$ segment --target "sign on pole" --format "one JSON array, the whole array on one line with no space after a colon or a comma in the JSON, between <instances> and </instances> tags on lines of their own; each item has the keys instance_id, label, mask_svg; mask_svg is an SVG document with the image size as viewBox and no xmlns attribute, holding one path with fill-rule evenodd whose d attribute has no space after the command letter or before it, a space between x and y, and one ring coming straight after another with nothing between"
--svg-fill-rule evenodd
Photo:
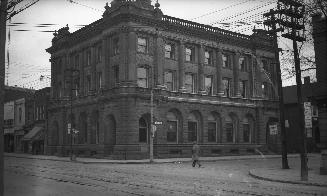
<instances>
[{"instance_id":1,"label":"sign on pole","mask_svg":"<svg viewBox=\"0 0 327 196\"><path fill-rule=\"evenodd\" d=\"M311 128L312 128L312 115L311 102L304 102L304 112L305 128L308 128L306 129Z\"/></svg>"},{"instance_id":2,"label":"sign on pole","mask_svg":"<svg viewBox=\"0 0 327 196\"><path fill-rule=\"evenodd\" d=\"M161 121L155 121L154 124L157 125L162 125L164 123Z\"/></svg>"},{"instance_id":3,"label":"sign on pole","mask_svg":"<svg viewBox=\"0 0 327 196\"><path fill-rule=\"evenodd\" d=\"M278 133L278 129L277 124L273 124L275 125L269 125L270 133L270 135L277 135Z\"/></svg>"},{"instance_id":4,"label":"sign on pole","mask_svg":"<svg viewBox=\"0 0 327 196\"><path fill-rule=\"evenodd\" d=\"M69 123L68 122L67 127L68 134L70 134L71 130L71 123Z\"/></svg>"}]
</instances>

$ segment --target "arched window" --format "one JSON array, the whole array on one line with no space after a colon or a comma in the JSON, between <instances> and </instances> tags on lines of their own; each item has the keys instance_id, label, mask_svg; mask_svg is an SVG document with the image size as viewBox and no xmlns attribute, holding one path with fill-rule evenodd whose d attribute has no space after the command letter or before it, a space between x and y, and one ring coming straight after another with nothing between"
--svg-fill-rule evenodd
<instances>
[{"instance_id":1,"label":"arched window","mask_svg":"<svg viewBox=\"0 0 327 196\"><path fill-rule=\"evenodd\" d=\"M251 129L249 121L250 120L246 117L245 117L242 122L243 130L243 142L248 143L252 142L251 141Z\"/></svg>"},{"instance_id":2,"label":"arched window","mask_svg":"<svg viewBox=\"0 0 327 196\"><path fill-rule=\"evenodd\" d=\"M198 121L196 117L192 112L188 117L188 140L189 142L198 141Z\"/></svg>"},{"instance_id":3,"label":"arched window","mask_svg":"<svg viewBox=\"0 0 327 196\"><path fill-rule=\"evenodd\" d=\"M167 134L167 142L177 142L178 140L178 121L176 115L172 112L168 112L167 115L167 127L168 125Z\"/></svg>"},{"instance_id":4,"label":"arched window","mask_svg":"<svg viewBox=\"0 0 327 196\"><path fill-rule=\"evenodd\" d=\"M139 142L143 142L145 143L147 142L147 138L148 128L146 120L142 117L139 120Z\"/></svg>"},{"instance_id":5,"label":"arched window","mask_svg":"<svg viewBox=\"0 0 327 196\"><path fill-rule=\"evenodd\" d=\"M226 142L235 142L235 138L234 127L232 118L230 116L226 116L225 119L225 128L226 138Z\"/></svg>"},{"instance_id":6,"label":"arched window","mask_svg":"<svg viewBox=\"0 0 327 196\"><path fill-rule=\"evenodd\" d=\"M218 132L218 127L217 120L214 115L210 114L208 117L208 142L217 142Z\"/></svg>"}]
</instances>

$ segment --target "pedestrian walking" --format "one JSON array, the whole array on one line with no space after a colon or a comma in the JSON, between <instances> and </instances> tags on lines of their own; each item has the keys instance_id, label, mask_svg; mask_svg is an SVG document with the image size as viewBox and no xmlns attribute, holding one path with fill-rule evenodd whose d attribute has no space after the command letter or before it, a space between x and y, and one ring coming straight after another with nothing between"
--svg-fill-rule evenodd
<instances>
[{"instance_id":1,"label":"pedestrian walking","mask_svg":"<svg viewBox=\"0 0 327 196\"><path fill-rule=\"evenodd\" d=\"M192 165L194 168L197 163L200 168L201 166L199 159L200 151L200 147L197 143L196 141L193 142L192 153Z\"/></svg>"}]
</instances>

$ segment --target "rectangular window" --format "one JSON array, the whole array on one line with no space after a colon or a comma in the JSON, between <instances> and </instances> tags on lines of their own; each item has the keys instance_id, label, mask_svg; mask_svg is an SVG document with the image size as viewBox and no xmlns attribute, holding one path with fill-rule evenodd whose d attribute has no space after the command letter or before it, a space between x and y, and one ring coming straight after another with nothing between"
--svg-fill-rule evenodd
<instances>
[{"instance_id":1,"label":"rectangular window","mask_svg":"<svg viewBox=\"0 0 327 196\"><path fill-rule=\"evenodd\" d=\"M246 142L250 142L250 128L249 124L243 124L243 141Z\"/></svg>"},{"instance_id":2,"label":"rectangular window","mask_svg":"<svg viewBox=\"0 0 327 196\"><path fill-rule=\"evenodd\" d=\"M244 72L247 71L246 60L246 58L244 57L240 57L239 60L239 69Z\"/></svg>"},{"instance_id":3,"label":"rectangular window","mask_svg":"<svg viewBox=\"0 0 327 196\"><path fill-rule=\"evenodd\" d=\"M187 92L194 93L195 93L196 86L195 88L196 81L195 74L191 73L187 73L186 75L185 73L185 87L187 91Z\"/></svg>"},{"instance_id":4,"label":"rectangular window","mask_svg":"<svg viewBox=\"0 0 327 196\"><path fill-rule=\"evenodd\" d=\"M185 60L191 62L189 61L194 61L194 48L188 47L186 47L185 50Z\"/></svg>"},{"instance_id":5,"label":"rectangular window","mask_svg":"<svg viewBox=\"0 0 327 196\"><path fill-rule=\"evenodd\" d=\"M167 133L167 142L177 142L177 121L167 121L168 128Z\"/></svg>"},{"instance_id":6,"label":"rectangular window","mask_svg":"<svg viewBox=\"0 0 327 196\"><path fill-rule=\"evenodd\" d=\"M74 95L77 96L78 96L79 88L79 78L76 78L74 81L74 93L75 91Z\"/></svg>"},{"instance_id":7,"label":"rectangular window","mask_svg":"<svg viewBox=\"0 0 327 196\"><path fill-rule=\"evenodd\" d=\"M205 76L205 91L206 91L208 95L212 95L213 93L213 87L212 83L213 79L213 76Z\"/></svg>"},{"instance_id":8,"label":"rectangular window","mask_svg":"<svg viewBox=\"0 0 327 196\"><path fill-rule=\"evenodd\" d=\"M119 38L117 37L118 38L114 38L113 41L113 54L115 55L119 54Z\"/></svg>"},{"instance_id":9,"label":"rectangular window","mask_svg":"<svg viewBox=\"0 0 327 196\"><path fill-rule=\"evenodd\" d=\"M86 78L86 84L87 82L86 87L86 92L89 92L91 89L91 77L89 74Z\"/></svg>"},{"instance_id":10,"label":"rectangular window","mask_svg":"<svg viewBox=\"0 0 327 196\"><path fill-rule=\"evenodd\" d=\"M143 53L147 53L147 39L142 37L139 37L137 41L138 41L138 44L137 51Z\"/></svg>"},{"instance_id":11,"label":"rectangular window","mask_svg":"<svg viewBox=\"0 0 327 196\"><path fill-rule=\"evenodd\" d=\"M91 51L87 51L87 66L90 66L91 64Z\"/></svg>"},{"instance_id":12,"label":"rectangular window","mask_svg":"<svg viewBox=\"0 0 327 196\"><path fill-rule=\"evenodd\" d=\"M76 55L75 58L75 68L78 69L79 67L79 55Z\"/></svg>"},{"instance_id":13,"label":"rectangular window","mask_svg":"<svg viewBox=\"0 0 327 196\"><path fill-rule=\"evenodd\" d=\"M190 122L189 120L188 125L188 141L190 142L197 141L197 122Z\"/></svg>"},{"instance_id":14,"label":"rectangular window","mask_svg":"<svg viewBox=\"0 0 327 196\"><path fill-rule=\"evenodd\" d=\"M22 121L22 108L19 108L19 123L23 122Z\"/></svg>"},{"instance_id":15,"label":"rectangular window","mask_svg":"<svg viewBox=\"0 0 327 196\"><path fill-rule=\"evenodd\" d=\"M222 59L223 63L222 67L227 68L230 66L230 60L228 55L224 54L222 54Z\"/></svg>"},{"instance_id":16,"label":"rectangular window","mask_svg":"<svg viewBox=\"0 0 327 196\"><path fill-rule=\"evenodd\" d=\"M166 71L164 75L164 82L167 87L167 90L170 91L176 91L176 84L175 86L176 75L174 71Z\"/></svg>"},{"instance_id":17,"label":"rectangular window","mask_svg":"<svg viewBox=\"0 0 327 196\"><path fill-rule=\"evenodd\" d=\"M118 84L120 79L119 78L119 66L117 65L115 66L114 67L114 79L115 85Z\"/></svg>"},{"instance_id":18,"label":"rectangular window","mask_svg":"<svg viewBox=\"0 0 327 196\"><path fill-rule=\"evenodd\" d=\"M165 57L167 58L174 59L175 49L174 45L172 44L166 44L165 47Z\"/></svg>"},{"instance_id":19,"label":"rectangular window","mask_svg":"<svg viewBox=\"0 0 327 196\"><path fill-rule=\"evenodd\" d=\"M97 61L98 63L102 61L102 46L98 46L97 51Z\"/></svg>"},{"instance_id":20,"label":"rectangular window","mask_svg":"<svg viewBox=\"0 0 327 196\"><path fill-rule=\"evenodd\" d=\"M247 81L240 81L239 83L239 87L240 93L243 98L246 98L247 96Z\"/></svg>"},{"instance_id":21,"label":"rectangular window","mask_svg":"<svg viewBox=\"0 0 327 196\"><path fill-rule=\"evenodd\" d=\"M269 91L268 87L268 83L267 82L263 82L262 85L262 89L263 97L265 98L269 98L269 92L267 91Z\"/></svg>"},{"instance_id":22,"label":"rectangular window","mask_svg":"<svg viewBox=\"0 0 327 196\"><path fill-rule=\"evenodd\" d=\"M209 64L209 65L214 63L212 61L213 57L212 59L213 54L212 56L212 51L205 51L205 64Z\"/></svg>"},{"instance_id":23,"label":"rectangular window","mask_svg":"<svg viewBox=\"0 0 327 196\"><path fill-rule=\"evenodd\" d=\"M233 124L231 122L227 122L229 123L226 123L226 141L229 142L233 142Z\"/></svg>"},{"instance_id":24,"label":"rectangular window","mask_svg":"<svg viewBox=\"0 0 327 196\"><path fill-rule=\"evenodd\" d=\"M143 67L138 67L137 70L137 83L139 87L148 88L148 69Z\"/></svg>"},{"instance_id":25,"label":"rectangular window","mask_svg":"<svg viewBox=\"0 0 327 196\"><path fill-rule=\"evenodd\" d=\"M224 78L222 81L224 90L224 95L228 97L229 97L231 92L230 91L231 84L230 80L232 80L228 78Z\"/></svg>"},{"instance_id":26,"label":"rectangular window","mask_svg":"<svg viewBox=\"0 0 327 196\"><path fill-rule=\"evenodd\" d=\"M216 122L209 122L208 125L208 142L216 142Z\"/></svg>"},{"instance_id":27,"label":"rectangular window","mask_svg":"<svg viewBox=\"0 0 327 196\"><path fill-rule=\"evenodd\" d=\"M98 80L97 85L98 89L102 88L102 72L98 72L98 77L97 78Z\"/></svg>"}]
</instances>

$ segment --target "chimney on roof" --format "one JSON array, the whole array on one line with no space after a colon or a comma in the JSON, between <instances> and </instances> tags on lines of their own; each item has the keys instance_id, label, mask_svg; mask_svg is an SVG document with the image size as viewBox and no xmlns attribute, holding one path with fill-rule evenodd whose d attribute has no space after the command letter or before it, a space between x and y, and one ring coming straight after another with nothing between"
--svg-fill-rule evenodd
<instances>
[{"instance_id":1,"label":"chimney on roof","mask_svg":"<svg viewBox=\"0 0 327 196\"><path fill-rule=\"evenodd\" d=\"M306 76L305 78L304 76L304 84L310 84L310 76Z\"/></svg>"}]
</instances>

